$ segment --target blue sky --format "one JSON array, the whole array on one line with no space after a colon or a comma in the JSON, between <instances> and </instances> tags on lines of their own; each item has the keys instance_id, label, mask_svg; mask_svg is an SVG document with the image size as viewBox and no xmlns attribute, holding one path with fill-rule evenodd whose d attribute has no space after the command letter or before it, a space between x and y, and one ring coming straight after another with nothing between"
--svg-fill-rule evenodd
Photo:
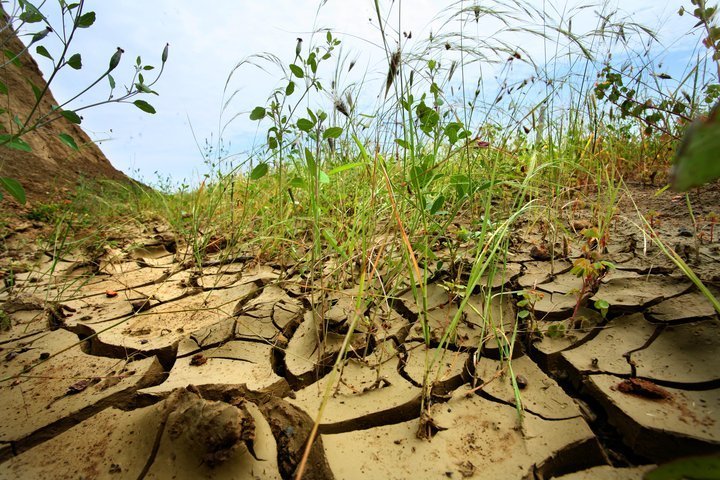
<instances>
[{"instance_id":1,"label":"blue sky","mask_svg":"<svg viewBox=\"0 0 720 480\"><path fill-rule=\"evenodd\" d=\"M307 46L311 32L320 28L330 28L343 42L343 53L358 61L352 81L366 73L367 108L372 109L381 101L378 96L387 68L372 1L328 0L318 13L319 1L297 0L240 1L215 0L201 4L182 0L86 0L85 11L96 11L97 21L91 28L79 31L70 51L83 53L82 71L65 71L53 82L52 91L59 102L72 96L105 70L109 59L119 45L126 51L121 64L114 73L119 88L132 77L134 60L139 54L145 63L159 66L161 52L166 42L170 43L170 54L163 76L155 86L160 96L144 96L157 110L156 115L148 115L131 105L109 105L85 111L82 125L118 169L147 181L156 181L156 170L162 178L171 177L178 182L185 178L193 183L207 170L198 146L211 139L215 145L219 128L223 89L229 73L238 62L252 54L271 51L287 63L293 60L296 37L303 37ZM244 67L234 74L229 89L239 91L228 110L228 115L241 114L225 132L225 140L230 143L229 152L242 159L244 153L261 143L265 134L247 117L252 107L263 105L270 91L281 84L279 76ZM676 13L682 2L632 0L622 4L632 19L658 30L671 58L682 59L693 39L679 37L692 25L688 18L679 18ZM413 32L413 37L402 49L412 51L414 43L426 41L431 31L436 35L442 31L448 8L470 7L473 2L447 2L432 0L395 1L389 24L396 29L398 23L397 4L401 5L400 30ZM591 28L595 21L591 8L575 12L574 31ZM530 52L542 56L541 42L518 36L515 40ZM108 85L104 82L83 99L90 102L107 98ZM573 8L582 2L554 1L559 10ZM50 67L48 60L35 56L46 73ZM551 1L529 0L529 4L548 7ZM48 2L51 21L57 21L57 13L51 14L56 2ZM387 13L392 3L385 0L382 4ZM443 28L451 30L455 25L451 23Z\"/></svg>"}]
</instances>

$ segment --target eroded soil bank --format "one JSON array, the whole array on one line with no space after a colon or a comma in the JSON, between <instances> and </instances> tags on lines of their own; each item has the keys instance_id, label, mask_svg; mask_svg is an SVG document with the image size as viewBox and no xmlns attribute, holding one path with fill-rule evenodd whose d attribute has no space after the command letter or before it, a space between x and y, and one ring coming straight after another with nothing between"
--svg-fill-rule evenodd
<instances>
[{"instance_id":1,"label":"eroded soil bank","mask_svg":"<svg viewBox=\"0 0 720 480\"><path fill-rule=\"evenodd\" d=\"M720 320L707 299L629 219L620 216L601 258L615 266L587 294L583 307L575 310L584 284L570 269L588 243L579 232L587 221L581 211L567 215L566 240L552 243L540 223L529 219L516 227L507 261L469 297L455 329L445 335L464 299L462 291L477 248L470 238L458 244L454 255L441 243L435 252L447 267L434 273L423 309L409 282L392 297L384 292L392 272L374 272L362 286L351 277L327 276L319 287L297 266L259 261L253 253L230 255L218 247L200 266L184 255L187 248L159 222L94 258L34 251L35 267L15 274L0 296L7 329L0 334L0 478L294 478L319 410L319 434L309 453L304 478L638 479L654 465L682 456L720 452L720 373ZM720 277L718 241L687 237L688 220L677 203L668 203L657 234L686 258L715 294ZM515 328L522 291L533 291L531 313ZM340 373L332 369L342 348L347 351ZM21 244L21 233L5 239L8 249ZM591 308L599 298L610 304L606 313ZM715 193L709 205L720 204Z\"/></svg>"}]
</instances>

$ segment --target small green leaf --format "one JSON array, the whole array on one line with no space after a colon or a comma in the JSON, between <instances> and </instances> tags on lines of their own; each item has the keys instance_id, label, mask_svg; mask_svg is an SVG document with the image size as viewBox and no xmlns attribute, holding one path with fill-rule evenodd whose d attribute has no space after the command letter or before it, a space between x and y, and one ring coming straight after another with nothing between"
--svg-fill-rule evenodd
<instances>
[{"instance_id":1,"label":"small green leaf","mask_svg":"<svg viewBox=\"0 0 720 480\"><path fill-rule=\"evenodd\" d=\"M2 134L0 137L0 145L17 150L28 152L32 152L32 148L25 142L20 139L8 134Z\"/></svg>"},{"instance_id":2,"label":"small green leaf","mask_svg":"<svg viewBox=\"0 0 720 480\"><path fill-rule=\"evenodd\" d=\"M155 67L150 65L145 65L147 66L143 66L143 70L146 71L154 70Z\"/></svg>"},{"instance_id":3,"label":"small green leaf","mask_svg":"<svg viewBox=\"0 0 720 480\"><path fill-rule=\"evenodd\" d=\"M341 165L332 169L327 173L331 176L346 170L348 170L363 166L365 162L352 162L354 163L349 163Z\"/></svg>"},{"instance_id":4,"label":"small green leaf","mask_svg":"<svg viewBox=\"0 0 720 480\"><path fill-rule=\"evenodd\" d=\"M433 215L437 213L442 207L444 205L445 199L444 195L440 194L435 200L430 208L430 214Z\"/></svg>"},{"instance_id":5,"label":"small green leaf","mask_svg":"<svg viewBox=\"0 0 720 480\"><path fill-rule=\"evenodd\" d=\"M317 168L317 165L315 161L314 156L310 150L310 149L306 147L305 150L305 156L306 164L308 168L309 171L314 175L315 172Z\"/></svg>"},{"instance_id":6,"label":"small green leaf","mask_svg":"<svg viewBox=\"0 0 720 480\"><path fill-rule=\"evenodd\" d=\"M24 11L20 16L21 20L29 23L33 23L44 20L45 18L37 7L27 0L22 0L24 1L19 2ZM23 14L28 16L30 19L23 18L22 16Z\"/></svg>"},{"instance_id":7,"label":"small green leaf","mask_svg":"<svg viewBox=\"0 0 720 480\"><path fill-rule=\"evenodd\" d=\"M42 92L41 89L30 80L26 79L27 81L30 85L34 95L36 102L39 102L42 96Z\"/></svg>"},{"instance_id":8,"label":"small green leaf","mask_svg":"<svg viewBox=\"0 0 720 480\"><path fill-rule=\"evenodd\" d=\"M250 119L253 120L260 120L265 117L266 113L266 112L265 108L258 106L253 109L250 115Z\"/></svg>"},{"instance_id":9,"label":"small green leaf","mask_svg":"<svg viewBox=\"0 0 720 480\"><path fill-rule=\"evenodd\" d=\"M250 175L250 180L258 180L266 175L269 171L269 167L267 163L264 162L257 165L252 171Z\"/></svg>"},{"instance_id":10,"label":"small green leaf","mask_svg":"<svg viewBox=\"0 0 720 480\"><path fill-rule=\"evenodd\" d=\"M44 46L40 45L36 47L36 51L38 54L50 59L53 60L53 58Z\"/></svg>"},{"instance_id":11,"label":"small green leaf","mask_svg":"<svg viewBox=\"0 0 720 480\"><path fill-rule=\"evenodd\" d=\"M148 103L142 100L136 100L136 101L132 103L137 107L143 111L147 113L153 114L157 113L154 107Z\"/></svg>"},{"instance_id":12,"label":"small green leaf","mask_svg":"<svg viewBox=\"0 0 720 480\"><path fill-rule=\"evenodd\" d=\"M339 246L337 241L335 237L330 230L326 229L322 229L322 233L324 237L332 248L339 253L344 257L346 257L345 253Z\"/></svg>"},{"instance_id":13,"label":"small green leaf","mask_svg":"<svg viewBox=\"0 0 720 480\"><path fill-rule=\"evenodd\" d=\"M303 189L306 188L306 184L304 180L300 177L294 177L289 183L288 185L293 188L299 188Z\"/></svg>"},{"instance_id":14,"label":"small green leaf","mask_svg":"<svg viewBox=\"0 0 720 480\"><path fill-rule=\"evenodd\" d=\"M138 81L135 85L136 89L140 92L145 93L158 95L156 91L151 90L148 86L143 83L139 82Z\"/></svg>"},{"instance_id":15,"label":"small green leaf","mask_svg":"<svg viewBox=\"0 0 720 480\"><path fill-rule=\"evenodd\" d=\"M328 174L321 170L318 175L318 179L320 184L328 184L330 181Z\"/></svg>"},{"instance_id":16,"label":"small green leaf","mask_svg":"<svg viewBox=\"0 0 720 480\"><path fill-rule=\"evenodd\" d=\"M6 85L1 81L0 82L0 94L8 94L8 89Z\"/></svg>"},{"instance_id":17,"label":"small green leaf","mask_svg":"<svg viewBox=\"0 0 720 480\"><path fill-rule=\"evenodd\" d=\"M463 127L462 123L456 122L451 122L446 125L445 129L445 133L451 145L455 144L459 138L458 134Z\"/></svg>"},{"instance_id":18,"label":"small green leaf","mask_svg":"<svg viewBox=\"0 0 720 480\"><path fill-rule=\"evenodd\" d=\"M25 192L21 184L16 180L11 178L5 177L0 177L0 186L8 193L20 203L25 205L26 201L26 197Z\"/></svg>"},{"instance_id":19,"label":"small green leaf","mask_svg":"<svg viewBox=\"0 0 720 480\"><path fill-rule=\"evenodd\" d=\"M79 17L77 21L77 28L87 28L93 25L96 19L96 15L95 12L88 12Z\"/></svg>"},{"instance_id":20,"label":"small green leaf","mask_svg":"<svg viewBox=\"0 0 720 480\"><path fill-rule=\"evenodd\" d=\"M609 309L610 305L608 301L601 299L599 299L594 302L595 309L596 308L599 310L605 310Z\"/></svg>"},{"instance_id":21,"label":"small green leaf","mask_svg":"<svg viewBox=\"0 0 720 480\"><path fill-rule=\"evenodd\" d=\"M62 142L67 146L71 148L76 151L79 151L79 148L74 139L70 135L66 134L59 134L59 137Z\"/></svg>"},{"instance_id":22,"label":"small green leaf","mask_svg":"<svg viewBox=\"0 0 720 480\"><path fill-rule=\"evenodd\" d=\"M62 116L71 122L76 124L80 124L82 120L80 116L75 112L70 110L63 110L60 112Z\"/></svg>"},{"instance_id":23,"label":"small green leaf","mask_svg":"<svg viewBox=\"0 0 720 480\"><path fill-rule=\"evenodd\" d=\"M34 7L32 7L34 10L29 9L19 15L18 18L22 21L26 23L36 23L41 22L44 18L42 14Z\"/></svg>"},{"instance_id":24,"label":"small green leaf","mask_svg":"<svg viewBox=\"0 0 720 480\"><path fill-rule=\"evenodd\" d=\"M5 55L12 64L19 67L21 64L20 60L18 55L15 54L11 51L7 49L4 50Z\"/></svg>"},{"instance_id":25,"label":"small green leaf","mask_svg":"<svg viewBox=\"0 0 720 480\"><path fill-rule=\"evenodd\" d=\"M267 144L268 142L268 148L272 150L276 149L278 146L278 142L276 138L271 136L268 138Z\"/></svg>"},{"instance_id":26,"label":"small green leaf","mask_svg":"<svg viewBox=\"0 0 720 480\"><path fill-rule=\"evenodd\" d=\"M565 326L562 324L553 324L548 327L546 334L548 337L556 339L557 338L561 338L565 336Z\"/></svg>"},{"instance_id":27,"label":"small green leaf","mask_svg":"<svg viewBox=\"0 0 720 480\"><path fill-rule=\"evenodd\" d=\"M27 152L31 152L33 150L32 149L29 144L20 139L15 139L6 144L6 146L7 146L14 149Z\"/></svg>"},{"instance_id":28,"label":"small green leaf","mask_svg":"<svg viewBox=\"0 0 720 480\"><path fill-rule=\"evenodd\" d=\"M308 119L304 118L300 118L297 122L297 127L302 131L308 132L314 127L315 123Z\"/></svg>"},{"instance_id":29,"label":"small green leaf","mask_svg":"<svg viewBox=\"0 0 720 480\"><path fill-rule=\"evenodd\" d=\"M400 146L405 149L409 149L410 147L409 143L407 141L400 139L395 139L395 142Z\"/></svg>"},{"instance_id":30,"label":"small green leaf","mask_svg":"<svg viewBox=\"0 0 720 480\"><path fill-rule=\"evenodd\" d=\"M600 235L596 227L590 227L592 228L587 228L583 230L581 232L585 238L590 239L599 239Z\"/></svg>"},{"instance_id":31,"label":"small green leaf","mask_svg":"<svg viewBox=\"0 0 720 480\"><path fill-rule=\"evenodd\" d=\"M82 59L80 53L72 55L67 61L67 64L72 68L76 70L78 70L82 68Z\"/></svg>"},{"instance_id":32,"label":"small green leaf","mask_svg":"<svg viewBox=\"0 0 720 480\"><path fill-rule=\"evenodd\" d=\"M292 81L290 81L287 86L285 90L286 97L292 95L295 89L295 83Z\"/></svg>"},{"instance_id":33,"label":"small green leaf","mask_svg":"<svg viewBox=\"0 0 720 480\"><path fill-rule=\"evenodd\" d=\"M304 73L301 67L298 66L294 64L290 64L289 67L293 75L297 76L296 77L301 79L304 78Z\"/></svg>"},{"instance_id":34,"label":"small green leaf","mask_svg":"<svg viewBox=\"0 0 720 480\"><path fill-rule=\"evenodd\" d=\"M336 138L340 137L343 131L344 130L340 127L330 127L324 131L323 136L324 139L332 138Z\"/></svg>"},{"instance_id":35,"label":"small green leaf","mask_svg":"<svg viewBox=\"0 0 720 480\"><path fill-rule=\"evenodd\" d=\"M115 81L114 77L112 75L108 74L108 78L111 90L114 89L116 84Z\"/></svg>"},{"instance_id":36,"label":"small green leaf","mask_svg":"<svg viewBox=\"0 0 720 480\"><path fill-rule=\"evenodd\" d=\"M530 314L531 313L527 310L520 310L519 312L518 310L517 316L519 319L523 319L527 318Z\"/></svg>"}]
</instances>

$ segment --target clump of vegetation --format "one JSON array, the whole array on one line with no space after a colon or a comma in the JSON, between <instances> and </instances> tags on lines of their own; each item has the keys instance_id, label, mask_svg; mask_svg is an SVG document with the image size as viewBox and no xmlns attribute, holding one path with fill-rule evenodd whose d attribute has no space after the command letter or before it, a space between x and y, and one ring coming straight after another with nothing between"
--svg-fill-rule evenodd
<instances>
[{"instance_id":1,"label":"clump of vegetation","mask_svg":"<svg viewBox=\"0 0 720 480\"><path fill-rule=\"evenodd\" d=\"M61 205L57 203L36 203L26 215L29 220L50 223L54 223L58 214L63 212L67 209L67 205Z\"/></svg>"}]
</instances>

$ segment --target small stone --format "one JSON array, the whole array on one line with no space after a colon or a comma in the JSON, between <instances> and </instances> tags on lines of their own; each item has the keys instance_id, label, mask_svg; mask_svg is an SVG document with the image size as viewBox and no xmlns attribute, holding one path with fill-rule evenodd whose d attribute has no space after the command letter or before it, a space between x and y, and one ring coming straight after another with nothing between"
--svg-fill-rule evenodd
<instances>
[{"instance_id":1,"label":"small stone","mask_svg":"<svg viewBox=\"0 0 720 480\"><path fill-rule=\"evenodd\" d=\"M145 311L151 308L152 306L150 299L143 299L145 300L140 300L132 302L131 303L131 307L133 312L138 313Z\"/></svg>"},{"instance_id":2,"label":"small stone","mask_svg":"<svg viewBox=\"0 0 720 480\"><path fill-rule=\"evenodd\" d=\"M201 353L199 353L195 355L191 358L190 366L199 366L203 365L207 362L207 358Z\"/></svg>"}]
</instances>

